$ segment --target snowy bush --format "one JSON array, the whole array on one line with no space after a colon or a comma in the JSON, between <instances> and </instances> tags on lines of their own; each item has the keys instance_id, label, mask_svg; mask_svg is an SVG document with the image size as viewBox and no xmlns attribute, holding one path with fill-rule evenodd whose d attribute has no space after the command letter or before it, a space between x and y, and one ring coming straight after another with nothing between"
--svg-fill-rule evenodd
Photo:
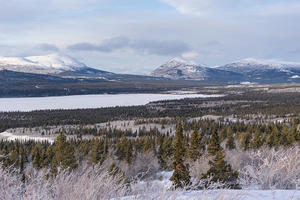
<instances>
[{"instance_id":1,"label":"snowy bush","mask_svg":"<svg viewBox=\"0 0 300 200\"><path fill-rule=\"evenodd\" d=\"M195 161L191 163L190 168L190 175L198 180L200 180L202 178L203 174L208 173L206 172L210 169L209 160L212 160L212 157L205 154Z\"/></svg>"},{"instance_id":2,"label":"snowy bush","mask_svg":"<svg viewBox=\"0 0 300 200\"><path fill-rule=\"evenodd\" d=\"M125 162L121 162L120 165L120 167L125 173L128 177L134 177L137 175L139 175L144 174L148 176L152 175L157 172L160 168L160 166L158 162L158 160L153 151L147 151L149 152L142 153L138 153L135 159L132 163L129 164Z\"/></svg>"},{"instance_id":3,"label":"snowy bush","mask_svg":"<svg viewBox=\"0 0 300 200\"><path fill-rule=\"evenodd\" d=\"M270 149L267 148L254 151L241 152L237 151L228 153L227 158L233 167L239 171L239 175L241 183L239 183L245 187L257 187L263 189L299 189L300 183L300 147L298 146L288 148Z\"/></svg>"},{"instance_id":4,"label":"snowy bush","mask_svg":"<svg viewBox=\"0 0 300 200\"><path fill-rule=\"evenodd\" d=\"M125 196L129 191L128 185L121 183L119 177L111 177L107 171L100 167L90 168L84 167L70 173L68 170L60 172L55 178L46 179L46 171L41 171L38 172L33 170L24 184L20 181L20 176L17 176L15 172L7 170L0 170L0 199L11 200L19 199L30 200L70 199L80 199L84 200L91 199L108 199Z\"/></svg>"}]
</instances>

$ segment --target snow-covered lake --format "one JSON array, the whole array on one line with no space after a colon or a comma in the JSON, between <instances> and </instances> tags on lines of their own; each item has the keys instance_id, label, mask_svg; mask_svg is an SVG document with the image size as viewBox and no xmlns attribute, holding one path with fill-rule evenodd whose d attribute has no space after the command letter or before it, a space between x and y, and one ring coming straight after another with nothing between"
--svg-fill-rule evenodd
<instances>
[{"instance_id":1,"label":"snow-covered lake","mask_svg":"<svg viewBox=\"0 0 300 200\"><path fill-rule=\"evenodd\" d=\"M166 100L174 100L186 98L198 98L217 97L224 96L215 94L211 95L197 94L175 93L177 94L111 94L89 95L64 96L54 97L44 97L22 98L0 98L0 111L31 111L36 110L59 109L68 109L91 108L109 107L120 106L129 106L144 105L148 103L153 101Z\"/></svg>"}]
</instances>

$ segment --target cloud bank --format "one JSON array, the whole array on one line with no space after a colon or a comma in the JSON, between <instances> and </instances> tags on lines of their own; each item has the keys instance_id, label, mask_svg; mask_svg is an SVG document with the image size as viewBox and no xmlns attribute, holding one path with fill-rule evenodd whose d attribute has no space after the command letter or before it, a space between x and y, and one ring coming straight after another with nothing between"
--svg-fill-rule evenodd
<instances>
[{"instance_id":1,"label":"cloud bank","mask_svg":"<svg viewBox=\"0 0 300 200\"><path fill-rule=\"evenodd\" d=\"M85 43L79 43L68 46L68 49L72 51L89 51L110 52L118 50L127 49L133 50L139 53L148 54L153 54L161 56L177 56L189 51L190 49L189 45L183 42L177 41L164 41L148 40L144 40L130 39L126 37L117 37L106 40L99 44Z\"/></svg>"}]
</instances>

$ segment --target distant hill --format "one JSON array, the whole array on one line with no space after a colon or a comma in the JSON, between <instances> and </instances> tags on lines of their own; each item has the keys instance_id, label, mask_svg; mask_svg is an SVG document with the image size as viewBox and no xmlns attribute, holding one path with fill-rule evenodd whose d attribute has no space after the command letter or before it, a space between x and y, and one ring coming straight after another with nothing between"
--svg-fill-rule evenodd
<instances>
[{"instance_id":1,"label":"distant hill","mask_svg":"<svg viewBox=\"0 0 300 200\"><path fill-rule=\"evenodd\" d=\"M259 83L275 84L278 83L300 83L300 63L291 62L275 61L266 61L249 58L250 59L246 59L234 62L218 67L216 69L220 69L233 72L242 74L244 77L244 81Z\"/></svg>"},{"instance_id":2,"label":"distant hill","mask_svg":"<svg viewBox=\"0 0 300 200\"><path fill-rule=\"evenodd\" d=\"M217 67L208 67L204 65L194 63L187 61L181 59L175 58L164 64L153 71L150 75L152 76L169 78L175 80L189 80L208 81L228 84L232 84L246 82L265 84L288 83L300 83L300 63L276 61L264 61L253 59L246 59L234 62Z\"/></svg>"},{"instance_id":3,"label":"distant hill","mask_svg":"<svg viewBox=\"0 0 300 200\"><path fill-rule=\"evenodd\" d=\"M111 72L108 72L91 68L69 56L57 54L52 54L48 55L41 56L19 57L0 57L0 70L6 70L10 71L27 73L53 75L57 75L65 73L80 74L107 74Z\"/></svg>"},{"instance_id":4,"label":"distant hill","mask_svg":"<svg viewBox=\"0 0 300 200\"><path fill-rule=\"evenodd\" d=\"M156 69L151 73L150 74L151 76L169 78L175 80L188 80L209 81L213 82L232 83L238 83L243 80L240 74L239 73L222 70L220 69L210 68L204 65L198 64L196 64L192 62L177 58L174 58Z\"/></svg>"}]
</instances>

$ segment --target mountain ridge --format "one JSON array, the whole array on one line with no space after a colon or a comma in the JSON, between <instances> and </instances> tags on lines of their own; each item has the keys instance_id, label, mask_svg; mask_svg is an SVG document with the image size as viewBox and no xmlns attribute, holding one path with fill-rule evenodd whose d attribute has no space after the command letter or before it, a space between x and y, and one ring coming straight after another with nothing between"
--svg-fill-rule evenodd
<instances>
[{"instance_id":1,"label":"mountain ridge","mask_svg":"<svg viewBox=\"0 0 300 200\"><path fill-rule=\"evenodd\" d=\"M11 71L27 73L42 74L47 75L45 74L57 75L61 73L69 72L88 73L88 72L93 73L111 73L108 72L91 68L84 64L69 56L60 54L49 54L47 55L39 56L17 57L0 57L0 70L7 70Z\"/></svg>"},{"instance_id":2,"label":"mountain ridge","mask_svg":"<svg viewBox=\"0 0 300 200\"><path fill-rule=\"evenodd\" d=\"M152 76L165 77L176 80L180 79L191 80L208 80L220 82L231 83L251 82L256 83L283 83L300 82L300 63L292 62L279 61L269 60L260 60L252 58L247 58L216 67L209 67L205 65L197 65L196 63L177 59L173 59L162 65L149 74Z\"/></svg>"}]
</instances>

